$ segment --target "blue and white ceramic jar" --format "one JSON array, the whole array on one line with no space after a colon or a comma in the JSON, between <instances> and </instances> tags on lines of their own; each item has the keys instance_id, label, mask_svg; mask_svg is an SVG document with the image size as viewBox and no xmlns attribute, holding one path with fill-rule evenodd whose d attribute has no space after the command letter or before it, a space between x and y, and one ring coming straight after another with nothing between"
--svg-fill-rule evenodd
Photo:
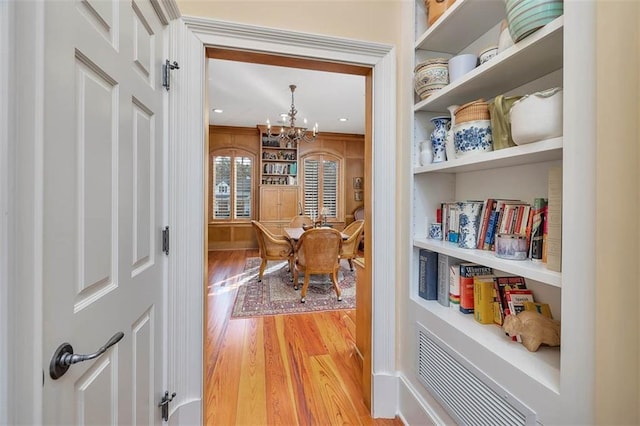
<instances>
[{"instance_id":1,"label":"blue and white ceramic jar","mask_svg":"<svg viewBox=\"0 0 640 426\"><path fill-rule=\"evenodd\" d=\"M438 240L442 240L442 224L440 223L431 223L429 227L428 234L428 238Z\"/></svg>"},{"instance_id":2,"label":"blue and white ceramic jar","mask_svg":"<svg viewBox=\"0 0 640 426\"><path fill-rule=\"evenodd\" d=\"M458 245L462 248L475 249L477 245L477 241L480 223L480 218L483 205L483 202L473 201L467 202L459 202L459 236Z\"/></svg>"},{"instance_id":3,"label":"blue and white ceramic jar","mask_svg":"<svg viewBox=\"0 0 640 426\"><path fill-rule=\"evenodd\" d=\"M453 132L454 136L454 145L456 157L459 158L484 152L488 152L493 150L493 144L491 124L490 120L476 120L455 125Z\"/></svg>"},{"instance_id":4,"label":"blue and white ceramic jar","mask_svg":"<svg viewBox=\"0 0 640 426\"><path fill-rule=\"evenodd\" d=\"M431 118L431 122L434 124L434 129L431 134L430 137L432 145L433 163L441 162L446 160L446 143L450 122L451 121L450 117L444 116Z\"/></svg>"}]
</instances>

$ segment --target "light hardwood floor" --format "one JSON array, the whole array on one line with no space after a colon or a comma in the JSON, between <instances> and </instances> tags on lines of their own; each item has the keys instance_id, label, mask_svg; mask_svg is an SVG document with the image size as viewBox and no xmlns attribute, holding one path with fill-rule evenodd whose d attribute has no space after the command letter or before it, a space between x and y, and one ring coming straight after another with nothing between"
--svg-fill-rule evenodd
<instances>
[{"instance_id":1,"label":"light hardwood floor","mask_svg":"<svg viewBox=\"0 0 640 426\"><path fill-rule=\"evenodd\" d=\"M309 314L271 316L247 319L229 319L237 289L238 278L242 273L246 257L258 256L257 250L210 251L208 261L209 283L207 291L207 320L205 342L205 384L204 417L206 425L331 425L344 424L367 425L403 425L399 419L372 419L360 394L361 366L355 352L355 310L333 311Z\"/></svg>"}]
</instances>

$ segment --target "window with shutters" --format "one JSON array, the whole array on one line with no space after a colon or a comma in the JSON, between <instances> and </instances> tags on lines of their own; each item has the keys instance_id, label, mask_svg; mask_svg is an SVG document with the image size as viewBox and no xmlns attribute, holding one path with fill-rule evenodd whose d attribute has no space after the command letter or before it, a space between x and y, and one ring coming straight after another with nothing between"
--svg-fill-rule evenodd
<instances>
[{"instance_id":1,"label":"window with shutters","mask_svg":"<svg viewBox=\"0 0 640 426\"><path fill-rule=\"evenodd\" d=\"M337 157L327 154L313 154L303 158L303 181L303 189L304 209L305 215L313 217L324 214L328 220L340 218L340 208L339 201L341 198L339 181L340 177L340 161Z\"/></svg>"},{"instance_id":2,"label":"window with shutters","mask_svg":"<svg viewBox=\"0 0 640 426\"><path fill-rule=\"evenodd\" d=\"M240 150L219 150L213 152L211 156L210 173L210 190L211 194L210 201L210 220L215 221L226 221L251 220L252 214L254 178L254 155Z\"/></svg>"}]
</instances>

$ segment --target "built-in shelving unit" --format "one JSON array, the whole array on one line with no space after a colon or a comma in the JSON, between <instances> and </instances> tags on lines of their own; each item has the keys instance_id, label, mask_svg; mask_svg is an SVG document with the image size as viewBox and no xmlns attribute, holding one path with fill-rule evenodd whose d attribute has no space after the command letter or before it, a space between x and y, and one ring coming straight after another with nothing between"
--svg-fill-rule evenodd
<instances>
[{"instance_id":1,"label":"built-in shelving unit","mask_svg":"<svg viewBox=\"0 0 640 426\"><path fill-rule=\"evenodd\" d=\"M509 339L497 325L482 325L469 315L418 297L418 250L427 249L460 260L492 267L496 275L519 275L524 276L538 301L550 303L556 310L553 314L556 319L562 319L562 304L563 273L548 270L545 263L499 259L492 251L463 249L456 244L426 238L426 225L442 202L461 201L466 199L509 198L532 202L534 197L547 197L547 170L553 166L562 165L565 160L563 136L444 162L413 167L412 199L413 236L412 283L410 294L412 305L410 316L444 342L448 349L488 374L507 393L545 418L545 411L558 404L562 373L562 350L557 347L544 347L536 352L530 352L520 344ZM564 49L564 17L561 16L536 32L422 101L416 95L413 109L414 123L412 146L414 154L419 151L419 143L427 139L432 129L430 118L439 115L448 115L447 106L463 104L481 98L488 100L500 94L525 94L555 86L563 86ZM414 49L414 64L431 57L449 57L472 51L488 40L493 40L501 21L505 18L505 4L499 0L457 0L430 28L426 28L423 0L416 0L416 35Z\"/></svg>"},{"instance_id":2,"label":"built-in shelving unit","mask_svg":"<svg viewBox=\"0 0 640 426\"><path fill-rule=\"evenodd\" d=\"M284 145L279 141L277 137L269 137L266 127L262 126L258 126L260 134L260 181L262 185L297 185L298 167L298 147L291 145Z\"/></svg>"}]
</instances>

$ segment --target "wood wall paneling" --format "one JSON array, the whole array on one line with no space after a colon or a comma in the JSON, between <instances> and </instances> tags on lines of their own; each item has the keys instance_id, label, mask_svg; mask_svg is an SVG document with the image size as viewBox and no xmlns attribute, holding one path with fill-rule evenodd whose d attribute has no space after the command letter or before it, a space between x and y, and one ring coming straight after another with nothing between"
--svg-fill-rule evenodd
<instances>
[{"instance_id":1,"label":"wood wall paneling","mask_svg":"<svg viewBox=\"0 0 640 426\"><path fill-rule=\"evenodd\" d=\"M358 206L364 203L354 201L353 177L364 176L364 135L358 135L321 132L314 143L302 143L299 147L299 157L312 153L327 152L335 155L341 158L345 168L342 178L343 194L342 205L344 206L343 215L336 224L339 229L353 220L352 212ZM255 156L255 175L254 200L256 200L253 210L255 219L259 217L260 205L259 177L260 135L257 127L209 126L209 152L225 148L246 150ZM210 223L208 227L208 250L240 249L257 248L257 241L250 223L233 222L235 223ZM212 198L207 193L208 201Z\"/></svg>"}]
</instances>

